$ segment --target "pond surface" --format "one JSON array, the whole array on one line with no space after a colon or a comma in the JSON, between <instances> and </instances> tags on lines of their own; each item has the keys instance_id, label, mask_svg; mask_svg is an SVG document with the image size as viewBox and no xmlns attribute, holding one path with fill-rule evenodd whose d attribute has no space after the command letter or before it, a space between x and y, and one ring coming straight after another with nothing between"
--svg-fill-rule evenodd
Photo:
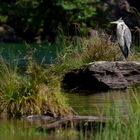
<instances>
[{"instance_id":1,"label":"pond surface","mask_svg":"<svg viewBox=\"0 0 140 140\"><path fill-rule=\"evenodd\" d=\"M125 114L127 113L127 106L132 96L131 91L127 90L129 91L119 91L95 93L93 92L86 92L81 94L77 93L65 93L68 98L69 103L78 114L83 115L93 115L97 116L106 115L111 111L109 110L114 110L114 106L115 107ZM65 140L65 138L59 138L55 136L51 135L46 135L38 133L34 131L36 127L40 126L42 122L35 122L37 123L32 122L28 122L25 118L21 120L7 120L1 117L0 122L0 140L52 140L60 140L64 139ZM21 60L19 61L21 65L24 64L24 58L27 54L29 50L34 49L27 45L28 49L25 48L25 45L17 44L0 44L0 54L5 58L10 61L17 60ZM54 62L58 49L59 48L50 46L46 47L45 45L43 46L35 46L35 47L38 51L35 50L34 56L35 60L39 63L49 63ZM72 140L71 137L67 137L67 140Z\"/></svg>"},{"instance_id":2,"label":"pond surface","mask_svg":"<svg viewBox=\"0 0 140 140\"><path fill-rule=\"evenodd\" d=\"M114 110L115 108L122 112L124 114L126 114L129 103L134 101L132 90L133 89L127 89L129 90L115 91L106 92L94 93L94 92L92 93L90 92L82 94L78 93L67 94L68 99L70 104L73 108L75 110L81 115L89 115L102 116L106 116L110 115L111 110Z\"/></svg>"},{"instance_id":3,"label":"pond surface","mask_svg":"<svg viewBox=\"0 0 140 140\"><path fill-rule=\"evenodd\" d=\"M79 93L71 94L66 94L67 97L70 104L74 109L77 112L81 115L96 115L94 116L108 115L107 113L108 111L109 113L110 109L114 110L114 107L119 107L120 111L124 112L122 113L127 113L127 105L130 100L130 92L122 91L114 91L116 92L95 93L86 95L84 94L80 95ZM0 139L7 140L47 140L45 139L52 140L60 140L65 139L64 137L60 137L52 135L47 135L35 132L35 128L36 128L42 124L44 124L44 122L42 121L30 122L26 120L26 118L21 119L23 120L10 120L0 119ZM67 140L72 140L71 137L68 137Z\"/></svg>"},{"instance_id":4,"label":"pond surface","mask_svg":"<svg viewBox=\"0 0 140 140\"><path fill-rule=\"evenodd\" d=\"M32 56L35 61L40 64L53 63L55 62L55 59L59 51L62 50L61 46L50 45L44 44L41 45L37 44L22 44L18 43L20 44L8 43L0 43L0 54L2 57L10 62L18 61L17 62L22 65L25 63L27 55L28 55Z\"/></svg>"},{"instance_id":5,"label":"pond surface","mask_svg":"<svg viewBox=\"0 0 140 140\"><path fill-rule=\"evenodd\" d=\"M35 128L35 124L32 124L24 120L12 120L0 119L0 140L26 140L24 139L29 140L40 140L44 137L42 135L35 133L34 128Z\"/></svg>"}]
</instances>

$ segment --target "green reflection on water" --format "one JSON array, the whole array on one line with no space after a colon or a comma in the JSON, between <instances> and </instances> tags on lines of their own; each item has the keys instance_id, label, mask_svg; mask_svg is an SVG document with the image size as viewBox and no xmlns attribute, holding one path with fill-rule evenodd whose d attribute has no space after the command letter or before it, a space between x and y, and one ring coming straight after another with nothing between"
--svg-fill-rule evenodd
<instances>
[{"instance_id":1,"label":"green reflection on water","mask_svg":"<svg viewBox=\"0 0 140 140\"><path fill-rule=\"evenodd\" d=\"M94 93L94 92L89 94L89 91L88 94L84 93L84 95L83 95L79 93L66 94L69 100L70 105L71 105L76 112L81 115L88 115L103 116L107 116L112 111L119 108L122 112L126 113L127 107L127 106L132 99L133 99L132 95L131 90L127 89L129 90L116 91L104 92L98 93Z\"/></svg>"},{"instance_id":2,"label":"green reflection on water","mask_svg":"<svg viewBox=\"0 0 140 140\"><path fill-rule=\"evenodd\" d=\"M26 140L24 139L29 140L41 140L45 139L46 135L45 134L41 134L36 132L35 129L37 126L37 124L35 124L28 122L24 119L25 120L9 120L2 118L4 119L0 119L0 140Z\"/></svg>"},{"instance_id":3,"label":"green reflection on water","mask_svg":"<svg viewBox=\"0 0 140 140\"><path fill-rule=\"evenodd\" d=\"M56 57L58 52L61 50L61 47L59 46L44 44L27 44L23 43L23 44L18 43L20 44L8 43L0 43L0 54L1 56L9 61L15 61L13 60L20 62L18 63L24 64L24 60L26 55L30 53L30 54L34 54L32 55L34 60L40 64L41 63L54 63Z\"/></svg>"}]
</instances>

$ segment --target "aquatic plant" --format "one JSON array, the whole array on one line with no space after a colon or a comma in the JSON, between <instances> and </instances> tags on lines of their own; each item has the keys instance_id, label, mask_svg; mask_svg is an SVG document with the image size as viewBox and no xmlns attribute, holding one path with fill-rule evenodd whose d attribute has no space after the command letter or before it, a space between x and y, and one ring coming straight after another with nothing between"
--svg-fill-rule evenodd
<instances>
[{"instance_id":1,"label":"aquatic plant","mask_svg":"<svg viewBox=\"0 0 140 140\"><path fill-rule=\"evenodd\" d=\"M45 139L46 135L47 134L41 133L41 134L36 132L34 128L29 127L29 123L28 125L27 123L23 121L22 123L21 119L19 122L19 120L9 121L10 120L6 121L4 119L2 123L1 121L0 132L0 139L7 139L11 140L20 139L26 138L24 139L35 139L37 138L38 140Z\"/></svg>"},{"instance_id":2,"label":"aquatic plant","mask_svg":"<svg viewBox=\"0 0 140 140\"><path fill-rule=\"evenodd\" d=\"M67 103L66 102L65 98L61 98L64 97L61 95L58 87L53 89L53 87L49 89L49 83L47 86L47 78L46 78L48 75L45 76L45 71L41 66L34 64L29 63L28 66L26 73L19 74L17 64L11 64L7 63L1 56L0 61L0 111L1 113L6 112L9 117L20 117L24 115L39 114L48 114L54 116L54 117L64 115L70 112L70 110Z\"/></svg>"},{"instance_id":3,"label":"aquatic plant","mask_svg":"<svg viewBox=\"0 0 140 140\"><path fill-rule=\"evenodd\" d=\"M124 93L121 91L116 92L115 94L120 94L117 96L121 96L122 97L122 94L126 94L124 96L124 101L121 97L120 104L116 103L116 99L114 97L113 103L112 103L108 106L107 115L107 116L111 116L111 120L110 118L104 125L101 123L98 125L93 125L91 130L85 129L84 132L82 126L80 130L78 133L75 129L75 136L73 132L73 136L80 140L103 140L115 140L113 139L119 140L123 139L128 140L138 140L140 137L140 103L139 92L139 88L133 88L135 89L130 89L125 93ZM69 133L64 134L67 136L68 134Z\"/></svg>"},{"instance_id":4,"label":"aquatic plant","mask_svg":"<svg viewBox=\"0 0 140 140\"><path fill-rule=\"evenodd\" d=\"M139 91L140 90L132 89L130 94L130 96L124 104L125 104L127 108L124 109L121 105L115 109L115 107L116 105L114 100L114 108L110 114L114 116L112 120L111 120L107 123L106 124L104 128L102 126L95 136L95 140L103 140L101 139L108 140L121 139L132 140L130 139L136 140L140 138L140 107L140 101L138 97L138 93ZM124 111L125 111L126 114L124 114ZM123 109L123 113L122 111Z\"/></svg>"}]
</instances>

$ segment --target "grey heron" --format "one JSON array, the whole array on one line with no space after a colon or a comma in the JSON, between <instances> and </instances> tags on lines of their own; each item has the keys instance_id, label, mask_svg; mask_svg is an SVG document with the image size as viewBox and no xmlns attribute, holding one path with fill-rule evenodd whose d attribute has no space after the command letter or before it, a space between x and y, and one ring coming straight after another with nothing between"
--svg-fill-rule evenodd
<instances>
[{"instance_id":1,"label":"grey heron","mask_svg":"<svg viewBox=\"0 0 140 140\"><path fill-rule=\"evenodd\" d=\"M120 46L120 48L126 60L128 57L132 41L131 32L127 25L125 23L122 19L121 17L119 20L112 22L109 23L113 24L117 24L116 35L117 33L117 39Z\"/></svg>"}]
</instances>

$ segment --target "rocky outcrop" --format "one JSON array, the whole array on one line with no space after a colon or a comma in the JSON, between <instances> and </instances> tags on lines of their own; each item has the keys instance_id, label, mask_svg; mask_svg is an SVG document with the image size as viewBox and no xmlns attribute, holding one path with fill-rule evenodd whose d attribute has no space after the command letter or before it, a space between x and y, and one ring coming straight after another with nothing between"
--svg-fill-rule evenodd
<instances>
[{"instance_id":1,"label":"rocky outcrop","mask_svg":"<svg viewBox=\"0 0 140 140\"><path fill-rule=\"evenodd\" d=\"M0 28L0 42L10 42L14 43L15 42L16 43L22 41L20 37L16 36L15 32L13 28L5 24L3 25L1 25Z\"/></svg>"},{"instance_id":2,"label":"rocky outcrop","mask_svg":"<svg viewBox=\"0 0 140 140\"><path fill-rule=\"evenodd\" d=\"M62 82L62 87L66 90L98 90L103 91L111 89L125 89L132 86L136 85L140 85L140 63L138 62L132 62L124 61L126 62L120 61L112 62L104 61L100 61L98 62L94 62L87 65L80 67L82 68L72 70L71 72L66 73Z\"/></svg>"}]
</instances>

